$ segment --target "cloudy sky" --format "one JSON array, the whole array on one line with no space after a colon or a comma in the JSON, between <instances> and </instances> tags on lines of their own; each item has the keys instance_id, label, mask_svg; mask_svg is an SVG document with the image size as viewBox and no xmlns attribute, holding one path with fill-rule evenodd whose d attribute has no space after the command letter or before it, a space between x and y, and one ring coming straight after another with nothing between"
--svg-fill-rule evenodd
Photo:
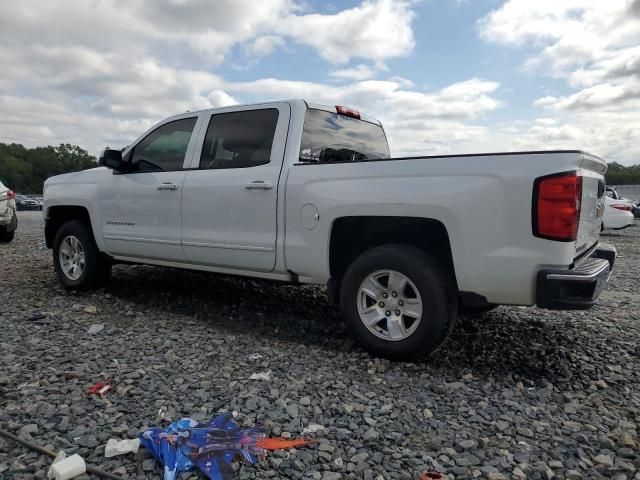
<instances>
[{"instance_id":1,"label":"cloudy sky","mask_svg":"<svg viewBox=\"0 0 640 480\"><path fill-rule=\"evenodd\" d=\"M302 97L325 103L350 105L385 122L394 155L560 148L582 148L623 164L640 163L640 0L405 0L351 0L328 2L307 0L23 0L0 2L0 141L35 146L67 142L81 145L96 155L103 146L122 147L159 119L182 111L273 99Z\"/></svg>"}]
</instances>

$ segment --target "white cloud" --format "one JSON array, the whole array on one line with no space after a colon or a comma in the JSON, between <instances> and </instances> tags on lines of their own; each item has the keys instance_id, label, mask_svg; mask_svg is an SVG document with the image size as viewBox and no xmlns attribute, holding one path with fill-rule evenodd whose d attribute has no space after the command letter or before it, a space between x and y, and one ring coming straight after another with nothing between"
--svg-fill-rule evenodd
<instances>
[{"instance_id":1,"label":"white cloud","mask_svg":"<svg viewBox=\"0 0 640 480\"><path fill-rule=\"evenodd\" d=\"M567 79L572 87L592 87L599 83L616 83L625 90L640 79L640 15L634 15L635 3L630 0L564 0L560 2L549 0L530 2L526 0L511 0L478 21L479 33L483 39L509 46L531 45L537 52L526 60L525 65L530 70L546 71L554 76Z\"/></svg>"},{"instance_id":2,"label":"white cloud","mask_svg":"<svg viewBox=\"0 0 640 480\"><path fill-rule=\"evenodd\" d=\"M572 52L558 54L566 43L564 35L542 26L547 10L534 9L536 27L520 43L537 46L539 62L530 62L533 68L547 67L578 90L570 95L550 95L536 102L545 113L536 120L493 128L484 125L486 115L502 106L497 82L473 77L428 91L408 79L385 71L385 63L414 49L413 3L407 1L365 0L353 7L322 14L306 11L292 0L223 0L216 2L201 0L133 0L44 2L40 1L0 2L0 64L7 66L0 78L0 141L13 141L30 145L77 143L96 153L105 146L124 146L158 120L183 111L280 98L302 97L325 103L350 105L384 121L394 155L451 153L557 147L588 148L623 161L637 155L640 142L637 109L631 109L638 66L637 44L628 44L632 29L620 15L622 33L613 35L601 46L587 41L581 54L586 61L573 60ZM238 54L254 63L267 54L284 55L298 49L326 61L329 82L259 77L252 81L231 81L220 65L226 58ZM485 29L495 42L517 45L519 24L504 29L488 18ZM568 20L586 17L578 7L574 13L559 9Z\"/></svg>"},{"instance_id":3,"label":"white cloud","mask_svg":"<svg viewBox=\"0 0 640 480\"><path fill-rule=\"evenodd\" d=\"M309 45L315 48L323 59L335 64L345 64L352 58L363 58L382 61L389 58L406 55L411 52L415 45L411 24L414 17L410 1L398 0L366 0L355 7L332 14L313 14L289 16L278 23L280 31L294 38L297 42Z\"/></svg>"},{"instance_id":4,"label":"white cloud","mask_svg":"<svg viewBox=\"0 0 640 480\"><path fill-rule=\"evenodd\" d=\"M510 0L478 21L477 25L480 35L484 40L511 47L527 47L535 52L526 59L524 67L533 74L547 74L564 80L573 92L560 95L549 95L536 99L534 105L560 116L565 124L552 126L531 126L519 140L544 145L551 141L555 145L573 143L574 148L584 144L603 154L612 154L616 160L624 162L640 162L640 145L634 132L640 131L640 0L540 0L533 2L526 0ZM626 144L619 139L634 142Z\"/></svg>"},{"instance_id":5,"label":"white cloud","mask_svg":"<svg viewBox=\"0 0 640 480\"><path fill-rule=\"evenodd\" d=\"M389 80L374 80L389 59L410 53L414 46L412 23L414 17L412 1L366 0L352 7L321 14L304 10L295 0L217 0L105 0L94 2L75 0L44 2L25 0L18 3L0 2L0 64L9 65L0 77L0 141L14 141L32 145L65 142L79 143L96 153L106 145L125 145L151 125L170 114L257 100L303 97L331 104L348 104L389 123L389 134L397 153L419 152L430 153L451 147L451 142L465 142L484 131L482 127L467 125L501 104L494 96L498 84L475 78L431 92L419 90L410 80L393 75ZM334 69L328 75L344 80L339 84L268 78L242 82L229 81L220 73L220 63L233 51L245 52L252 62L277 50L294 50L301 46L310 47ZM351 67L335 68L355 59L361 59Z\"/></svg>"},{"instance_id":6,"label":"white cloud","mask_svg":"<svg viewBox=\"0 0 640 480\"><path fill-rule=\"evenodd\" d=\"M376 70L367 65L360 64L350 68L335 70L330 72L330 76L341 79L358 80L364 80L372 78L376 75Z\"/></svg>"},{"instance_id":7,"label":"white cloud","mask_svg":"<svg viewBox=\"0 0 640 480\"><path fill-rule=\"evenodd\" d=\"M275 35L265 35L257 38L247 46L247 50L249 54L253 56L260 57L267 55L274 51L277 48L284 44L284 40L282 37Z\"/></svg>"}]
</instances>

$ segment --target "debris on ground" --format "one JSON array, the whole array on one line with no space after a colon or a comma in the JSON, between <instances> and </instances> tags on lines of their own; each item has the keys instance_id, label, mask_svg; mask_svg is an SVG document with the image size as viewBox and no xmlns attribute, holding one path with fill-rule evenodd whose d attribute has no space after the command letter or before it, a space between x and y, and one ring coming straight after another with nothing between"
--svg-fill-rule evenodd
<instances>
[{"instance_id":1,"label":"debris on ground","mask_svg":"<svg viewBox=\"0 0 640 480\"><path fill-rule=\"evenodd\" d=\"M425 471L420 474L419 480L447 480L447 478L445 475L438 472L429 471Z\"/></svg>"},{"instance_id":2,"label":"debris on ground","mask_svg":"<svg viewBox=\"0 0 640 480\"><path fill-rule=\"evenodd\" d=\"M88 305L83 308L83 312L87 313L88 314L97 314L97 307L93 305Z\"/></svg>"},{"instance_id":3,"label":"debris on ground","mask_svg":"<svg viewBox=\"0 0 640 480\"><path fill-rule=\"evenodd\" d=\"M52 462L52 466L57 463L66 458L66 452L62 450L60 450L55 457ZM47 473L47 478L51 480L55 478L53 469L50 467Z\"/></svg>"},{"instance_id":4,"label":"debris on ground","mask_svg":"<svg viewBox=\"0 0 640 480\"><path fill-rule=\"evenodd\" d=\"M55 461L51 464L50 470L53 480L68 480L83 474L87 471L86 465L84 460L79 454L75 454L68 457Z\"/></svg>"},{"instance_id":5,"label":"debris on ground","mask_svg":"<svg viewBox=\"0 0 640 480\"><path fill-rule=\"evenodd\" d=\"M248 358L249 360L253 361L258 360L264 358L262 357L264 356L259 353L254 353L248 356Z\"/></svg>"},{"instance_id":6,"label":"debris on ground","mask_svg":"<svg viewBox=\"0 0 640 480\"><path fill-rule=\"evenodd\" d=\"M270 381L271 379L271 370L266 370L268 371L252 374L249 378L249 380L255 380Z\"/></svg>"},{"instance_id":7,"label":"debris on ground","mask_svg":"<svg viewBox=\"0 0 640 480\"><path fill-rule=\"evenodd\" d=\"M97 382L88 389L87 389L86 393L89 394L95 395L102 396L106 395L109 391L111 391L113 387L111 385L101 382Z\"/></svg>"},{"instance_id":8,"label":"debris on ground","mask_svg":"<svg viewBox=\"0 0 640 480\"><path fill-rule=\"evenodd\" d=\"M137 439L127 439L123 440L111 439L108 440L105 446L105 457L109 458L111 457L128 453L137 453L140 445L140 439L136 438Z\"/></svg>"},{"instance_id":9,"label":"debris on ground","mask_svg":"<svg viewBox=\"0 0 640 480\"><path fill-rule=\"evenodd\" d=\"M254 464L266 456L267 451L305 446L316 442L305 438L288 440L279 438L268 438L258 429L241 429L229 412L216 417L208 423L201 423L187 417L172 423L164 429L153 428L140 433L141 444L164 466L164 480L175 480L180 473L197 469L212 480L228 479L233 475L232 462L237 460L247 464Z\"/></svg>"}]
</instances>

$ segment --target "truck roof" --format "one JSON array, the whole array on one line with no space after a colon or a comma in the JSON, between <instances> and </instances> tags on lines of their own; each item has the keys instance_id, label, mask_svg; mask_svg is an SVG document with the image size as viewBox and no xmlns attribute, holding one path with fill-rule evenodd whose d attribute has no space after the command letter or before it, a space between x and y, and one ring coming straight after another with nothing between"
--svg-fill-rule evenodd
<instances>
[{"instance_id":1,"label":"truck roof","mask_svg":"<svg viewBox=\"0 0 640 480\"><path fill-rule=\"evenodd\" d=\"M221 109L223 108L242 107L247 107L265 105L277 103L287 103L291 104L300 103L304 103L309 108L317 109L326 111L336 113L336 105L331 105L314 102L300 98L295 99L283 99L260 102L241 104L231 105L223 107L217 107L192 111L188 113L196 113ZM362 114L360 111L360 119L377 125L382 126L381 122L374 118Z\"/></svg>"}]
</instances>

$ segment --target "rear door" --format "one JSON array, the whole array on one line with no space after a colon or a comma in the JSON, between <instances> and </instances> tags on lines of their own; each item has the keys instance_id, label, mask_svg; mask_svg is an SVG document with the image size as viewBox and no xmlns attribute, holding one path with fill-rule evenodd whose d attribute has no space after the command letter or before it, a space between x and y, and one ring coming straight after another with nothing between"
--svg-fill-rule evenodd
<instances>
[{"instance_id":1,"label":"rear door","mask_svg":"<svg viewBox=\"0 0 640 480\"><path fill-rule=\"evenodd\" d=\"M133 166L132 173L116 173L106 176L100 191L103 236L107 252L116 256L176 261L185 261L185 255L180 243L181 229L181 193L185 172L184 167L191 159L196 141L199 123L197 115L191 114L173 118L158 126L144 137L126 154Z\"/></svg>"},{"instance_id":2,"label":"rear door","mask_svg":"<svg viewBox=\"0 0 640 480\"><path fill-rule=\"evenodd\" d=\"M291 108L285 102L258 107L238 107L219 110L205 118L194 158L193 168L186 172L182 194L182 243L188 261L195 264L265 272L273 270L276 261L277 213L277 188L282 167Z\"/></svg>"}]
</instances>

